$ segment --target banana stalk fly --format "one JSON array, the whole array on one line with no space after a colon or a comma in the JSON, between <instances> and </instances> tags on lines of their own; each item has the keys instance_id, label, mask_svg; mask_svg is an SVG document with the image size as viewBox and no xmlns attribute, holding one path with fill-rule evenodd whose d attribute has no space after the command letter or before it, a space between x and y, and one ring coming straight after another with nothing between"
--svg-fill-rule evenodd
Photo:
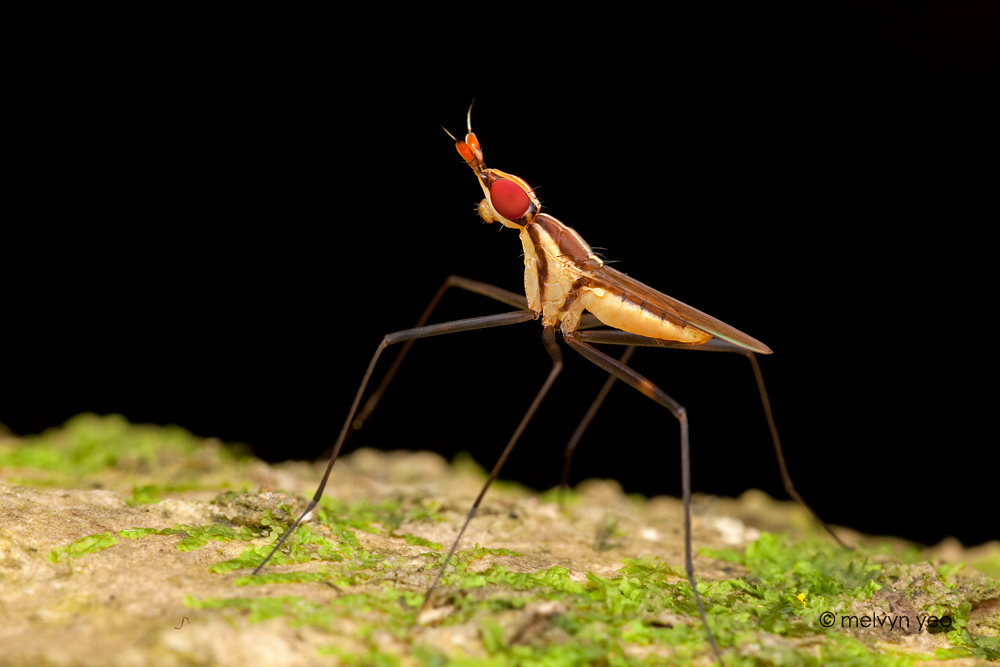
<instances>
[{"instance_id":1,"label":"banana stalk fly","mask_svg":"<svg viewBox=\"0 0 1000 667\"><path fill-rule=\"evenodd\" d=\"M253 574L257 574L317 505L322 496L345 439L369 417L415 339L514 324L541 319L542 340L552 360L551 370L500 456L471 507L448 554L426 594L422 607L426 608L481 501L563 367L557 331L568 346L609 374L609 378L566 447L563 475L564 485L575 446L615 380L621 380L669 411L679 424L684 525L685 569L693 597L714 654L722 664L722 657L711 630L695 583L691 542L691 496L688 417L684 407L626 364L636 346L659 347L737 353L749 359L756 380L785 489L790 496L808 510L840 545L847 547L796 492L788 472L756 354L771 354L768 346L726 324L605 265L578 233L542 210L531 186L517 176L484 166L481 145L472 130L470 104L465 140L456 140L456 149L476 176L485 198L477 205L480 218L517 230L524 250L524 296L487 284L451 275L437 292L415 327L386 335L371 359L332 452L320 484L305 511L290 526ZM452 286L479 294L516 308L510 312L430 325L425 324L444 293ZM405 343L384 378L360 412L360 402L384 349L396 343ZM591 343L627 346L624 355L618 360L593 347ZM609 329L589 329L605 324Z\"/></svg>"}]
</instances>

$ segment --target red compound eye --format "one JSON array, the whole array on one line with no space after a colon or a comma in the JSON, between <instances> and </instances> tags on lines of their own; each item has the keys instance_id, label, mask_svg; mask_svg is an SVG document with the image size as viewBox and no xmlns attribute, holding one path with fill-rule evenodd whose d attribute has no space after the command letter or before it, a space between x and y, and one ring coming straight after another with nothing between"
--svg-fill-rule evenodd
<instances>
[{"instance_id":1,"label":"red compound eye","mask_svg":"<svg viewBox=\"0 0 1000 667\"><path fill-rule=\"evenodd\" d=\"M490 200L495 210L507 220L517 220L527 211L531 203L530 198L520 186L512 181L504 179L499 179L490 186Z\"/></svg>"}]
</instances>

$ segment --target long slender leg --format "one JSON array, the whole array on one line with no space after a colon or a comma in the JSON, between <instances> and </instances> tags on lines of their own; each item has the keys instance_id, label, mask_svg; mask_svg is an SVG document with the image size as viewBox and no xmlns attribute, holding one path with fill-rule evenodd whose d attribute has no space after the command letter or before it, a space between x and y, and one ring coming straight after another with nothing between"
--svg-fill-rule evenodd
<instances>
[{"instance_id":1,"label":"long slender leg","mask_svg":"<svg viewBox=\"0 0 1000 667\"><path fill-rule=\"evenodd\" d=\"M594 401L573 433L564 451L564 466L559 488L559 495L561 504L568 485L568 480L573 456L581 438L608 395L617 378L610 374ZM620 363L627 364L637 347L632 345L627 347L625 351L619 359Z\"/></svg>"},{"instance_id":2,"label":"long slender leg","mask_svg":"<svg viewBox=\"0 0 1000 667\"><path fill-rule=\"evenodd\" d=\"M524 296L493 285L455 275L450 275L435 294L416 323L415 327L424 326L447 290L454 287L484 296L505 304L520 308L527 308ZM377 406L413 344L413 340L408 340L403 345L377 387L356 415L347 433L347 438L355 431L360 430ZM585 313L580 324L581 330L603 325L591 313Z\"/></svg>"},{"instance_id":3,"label":"long slender leg","mask_svg":"<svg viewBox=\"0 0 1000 667\"><path fill-rule=\"evenodd\" d=\"M500 314L472 318L410 329L392 333L385 336L373 355L334 447L322 479L312 499L305 510L286 531L260 565L252 573L257 574L266 564L286 540L317 505L323 494L333 467L337 459L360 401L383 350L395 343L440 335L507 325L523 322L537 318L537 314L529 309Z\"/></svg>"},{"instance_id":4,"label":"long slender leg","mask_svg":"<svg viewBox=\"0 0 1000 667\"><path fill-rule=\"evenodd\" d=\"M786 465L772 410L760 368L754 353L748 351L744 353L751 363L756 380L762 404L771 434L781 476L786 493L808 511L833 538L843 548L850 549L831 528L801 496L795 489Z\"/></svg>"},{"instance_id":5,"label":"long slender leg","mask_svg":"<svg viewBox=\"0 0 1000 667\"><path fill-rule=\"evenodd\" d=\"M643 394L669 410L680 424L681 444L682 497L684 509L685 565L687 576L697 608L713 650L721 664L722 656L709 626L701 599L696 587L693 564L691 542L691 514L690 510L691 494L689 430L685 408L647 379L626 365L580 340L575 333L564 334L564 341L587 359L615 377L625 382Z\"/></svg>"},{"instance_id":6,"label":"long slender leg","mask_svg":"<svg viewBox=\"0 0 1000 667\"><path fill-rule=\"evenodd\" d=\"M490 485L495 480L508 457L545 396L563 367L562 355L555 337L555 329L547 326L543 331L543 342L552 360L552 368L544 383L538 392L490 473L488 478L469 511L467 516L451 548L440 568L436 577L427 591L422 605L422 609L427 607L433 593L439 584L450 560L454 554L465 531L476 512Z\"/></svg>"},{"instance_id":7,"label":"long slender leg","mask_svg":"<svg viewBox=\"0 0 1000 667\"><path fill-rule=\"evenodd\" d=\"M636 346L664 347L699 351L735 353L746 357L750 361L768 425L782 480L786 493L808 511L813 517L833 538L843 548L850 549L833 530L803 498L795 489L786 465L782 447L762 373L754 353L720 339L711 339L705 344L694 346L660 341L621 331L608 331L582 331L577 333L578 339L597 343Z\"/></svg>"},{"instance_id":8,"label":"long slender leg","mask_svg":"<svg viewBox=\"0 0 1000 667\"><path fill-rule=\"evenodd\" d=\"M447 290L453 286L471 292L476 293L517 308L527 309L525 296L492 285L451 274L437 291L415 325L415 328L423 327ZM348 436L354 431L359 430L374 410L413 344L414 339L409 339L403 345L377 387L352 421Z\"/></svg>"}]
</instances>

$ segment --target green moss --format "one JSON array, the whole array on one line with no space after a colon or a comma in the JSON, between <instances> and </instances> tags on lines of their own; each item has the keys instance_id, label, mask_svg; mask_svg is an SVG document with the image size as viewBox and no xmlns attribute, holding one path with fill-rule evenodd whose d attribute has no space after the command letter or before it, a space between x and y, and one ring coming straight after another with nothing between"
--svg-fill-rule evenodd
<instances>
[{"instance_id":1,"label":"green moss","mask_svg":"<svg viewBox=\"0 0 1000 667\"><path fill-rule=\"evenodd\" d=\"M439 504L401 498L375 503L323 499L316 523L299 527L261 575L252 575L286 527L293 508L261 505L256 496L225 492L214 503L240 507L238 524L178 525L166 529L134 528L117 532L120 539L170 538L177 550L190 551L218 542L247 542L239 556L211 563L209 570L216 574L244 571L229 580L240 597L185 597L185 605L249 624L279 618L292 627L308 626L330 637L326 652L347 664L368 665L663 665L709 661L711 654L687 579L679 563L625 559L617 573L606 576L554 566L532 571L517 551L479 546L456 553L427 611L439 613L431 622L422 615L423 594L444 558L440 545L420 537L419 523L442 520ZM1000 596L997 583L986 576L970 581L960 566L927 564L915 548L896 554L886 547L848 551L820 539L795 540L783 535L765 534L744 549L704 552L734 574L727 580L697 582L713 632L728 665L911 665L931 657L1000 659L996 637L973 636L972 604ZM165 461L152 444L186 438L167 428L164 438L112 418L89 417L36 441L41 451L31 454L1 453L38 469L67 472L53 452L75 457L88 471L111 465L140 470ZM890 632L875 633L850 619L903 614L904 607L921 616L949 617L951 626L934 629L951 645L932 656L893 650L900 637ZM48 554L55 563L115 546L115 535L108 533L81 538ZM445 654L430 636L451 631L475 641L469 656ZM154 482L130 486L134 503L154 502L169 486ZM617 524L607 524L601 544L627 538ZM399 545L380 553L364 547L388 539ZM408 544L430 549L415 557ZM825 628L827 613L842 622ZM187 450L182 459L199 456L201 451ZM97 441L103 439L118 443L117 450ZM126 442L139 448L123 454ZM282 595L268 595L280 583Z\"/></svg>"},{"instance_id":2,"label":"green moss","mask_svg":"<svg viewBox=\"0 0 1000 667\"><path fill-rule=\"evenodd\" d=\"M135 505L156 501L151 497L166 490L177 491L200 487L197 479L204 471L208 459L231 464L245 461L248 456L241 445L222 445L217 441L198 438L181 427L130 424L123 416L115 414L103 416L87 413L72 418L61 427L46 430L42 435L25 437L18 445L0 447L0 466L34 472L15 478L19 482L47 486L115 487L122 475L132 479L147 474L163 475L165 470L175 471L169 486L139 485L129 484Z\"/></svg>"},{"instance_id":3,"label":"green moss","mask_svg":"<svg viewBox=\"0 0 1000 667\"><path fill-rule=\"evenodd\" d=\"M540 502L555 504L561 507L571 507L578 504L580 499L579 493L575 489L570 488L555 487L542 493L540 497Z\"/></svg>"},{"instance_id":4,"label":"green moss","mask_svg":"<svg viewBox=\"0 0 1000 667\"><path fill-rule=\"evenodd\" d=\"M444 550L442 545L408 533L398 534L394 536L401 537L408 544L418 546L422 546L437 550Z\"/></svg>"},{"instance_id":5,"label":"green moss","mask_svg":"<svg viewBox=\"0 0 1000 667\"><path fill-rule=\"evenodd\" d=\"M1000 579L1000 548L994 548L988 553L974 560L970 561L970 566L974 567L984 573L996 579Z\"/></svg>"},{"instance_id":6,"label":"green moss","mask_svg":"<svg viewBox=\"0 0 1000 667\"><path fill-rule=\"evenodd\" d=\"M159 502L160 496L163 491L158 485L143 485L141 486L134 486L132 489L132 499L125 501L131 508L139 505Z\"/></svg>"},{"instance_id":7,"label":"green moss","mask_svg":"<svg viewBox=\"0 0 1000 667\"><path fill-rule=\"evenodd\" d=\"M521 558L515 551L477 546L456 553L441 586L452 609L444 625L474 624L488 658L477 663L505 665L613 664L628 665L682 664L706 654L706 641L685 576L677 568L658 560L625 560L616 576L604 577L587 572L583 579L560 566L533 572L514 572L491 560ZM954 648L938 652L938 659L958 657L997 657L995 641L974 641L964 629L970 606L952 579L958 570L952 565L931 570L926 564L880 563L886 557L872 550L845 551L818 539L796 543L783 536L766 534L742 551L726 550L712 554L745 570L746 576L698 584L716 637L730 664L910 665L927 658L878 649L844 627L823 628L823 614L857 615L856 603L876 614L891 614L876 596L887 586L906 582L906 588L928 596L919 612L952 616L957 626L948 634ZM305 525L295 532L274 560L274 565L326 561L316 571L251 574L235 580L235 586L329 583L344 594L322 603L291 595L218 599L186 597L188 607L227 611L254 623L280 617L294 627L306 625L331 633L331 640L350 626L352 639L367 648L347 653L335 643L326 651L354 664L392 664L399 656L382 653L368 633L372 627L402 638L410 637L417 623L422 594L398 589L391 579L395 563L362 548L350 525L368 521L362 515L335 520L323 517L336 538L332 541ZM212 526L121 530L120 537L138 539L151 535L181 535L177 549L198 549L211 541L250 540L257 534L251 527ZM558 633L558 643L513 644L511 626L498 619L540 603L556 605L540 617L548 634ZM247 548L240 557L212 565L213 573L256 567L270 550L270 544ZM112 546L108 534L80 540L61 551L83 554ZM411 651L421 664L464 664L429 648ZM444 554L431 551L422 555L431 564L424 572L429 581ZM277 536L284 529L265 513L260 521ZM821 636L822 651L804 648L815 644ZM364 593L348 593L363 584Z\"/></svg>"},{"instance_id":8,"label":"green moss","mask_svg":"<svg viewBox=\"0 0 1000 667\"><path fill-rule=\"evenodd\" d=\"M76 540L65 546L57 548L50 552L47 557L50 562L55 563L66 560L68 558L80 558L86 555L95 553L108 548L117 544L117 539L109 532L100 534L87 536Z\"/></svg>"},{"instance_id":9,"label":"green moss","mask_svg":"<svg viewBox=\"0 0 1000 667\"><path fill-rule=\"evenodd\" d=\"M245 526L235 529L219 524L213 524L206 526L194 526L179 524L172 528L164 529L136 528L118 531L118 536L127 539L140 539L150 534L161 535L181 535L181 539L177 542L176 547L179 551L186 552L199 549L212 541L228 542L234 540L248 541L260 535Z\"/></svg>"}]
</instances>

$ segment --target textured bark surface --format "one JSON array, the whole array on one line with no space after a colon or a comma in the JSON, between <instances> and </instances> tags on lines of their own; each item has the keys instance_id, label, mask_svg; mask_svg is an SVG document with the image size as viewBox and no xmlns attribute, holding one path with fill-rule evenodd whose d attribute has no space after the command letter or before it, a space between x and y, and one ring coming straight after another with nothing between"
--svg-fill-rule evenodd
<instances>
[{"instance_id":1,"label":"textured bark surface","mask_svg":"<svg viewBox=\"0 0 1000 667\"><path fill-rule=\"evenodd\" d=\"M422 593L435 572L424 555L429 546L409 543L400 536L413 535L448 547L483 481L483 472L470 465L451 465L431 453L356 451L339 461L326 494L350 504L400 501L402 522L381 534L355 530L361 549L380 556L385 567L379 577L345 587L319 582L239 586L249 570L210 573L210 565L236 557L248 546L262 546L267 539L216 541L186 552L176 548L184 533L125 539L77 557L53 551L86 537L135 528L258 525L264 510L287 519L280 505L305 506L277 490L307 497L313 493L322 468L300 463L273 467L254 460L220 461L218 444L207 440L194 456L163 459L153 466L132 462L77 476L7 466L0 473L0 644L2 665L289 665L338 664L338 656L321 654L324 646L341 655L359 655L355 664L421 664L419 647L448 654L486 657L482 624L413 624L407 635L379 631L379 622L368 623L366 611L292 623L284 614L267 619L244 608L196 608L189 601L285 597L288 604L321 606L356 594L379 594L389 583L395 591ZM682 505L676 498L629 499L613 480L582 483L565 509L513 484L495 484L462 541L462 549L478 545L508 549L522 555L489 555L470 564L470 572L500 564L510 572L539 572L555 566L567 568L570 580L586 582L588 572L611 578L627 558L658 559L683 572ZM694 506L695 548L743 548L763 531L817 532L809 518L798 506L749 491L739 501L698 496ZM550 620L561 612L560 602L529 598L521 607L494 613L499 632L510 642L565 641ZM698 554L695 566L700 580L739 577L740 567ZM189 486L190 490L164 493L160 501L131 507L126 501L142 485ZM445 586L438 597L446 601L434 613L447 617L450 600L487 595L488 588L458 591ZM926 651L947 646L943 639L924 634L909 650ZM315 572L323 563L268 566L268 572ZM431 507L436 518L407 518L406 508ZM701 627L696 618L664 617L662 624ZM8 436L0 445L8 452L27 445ZM311 529L335 543L331 530L314 522ZM953 544L950 558L970 557ZM247 488L211 503L221 492ZM842 529L848 543L860 537ZM381 663L376 655L393 656Z\"/></svg>"}]
</instances>

